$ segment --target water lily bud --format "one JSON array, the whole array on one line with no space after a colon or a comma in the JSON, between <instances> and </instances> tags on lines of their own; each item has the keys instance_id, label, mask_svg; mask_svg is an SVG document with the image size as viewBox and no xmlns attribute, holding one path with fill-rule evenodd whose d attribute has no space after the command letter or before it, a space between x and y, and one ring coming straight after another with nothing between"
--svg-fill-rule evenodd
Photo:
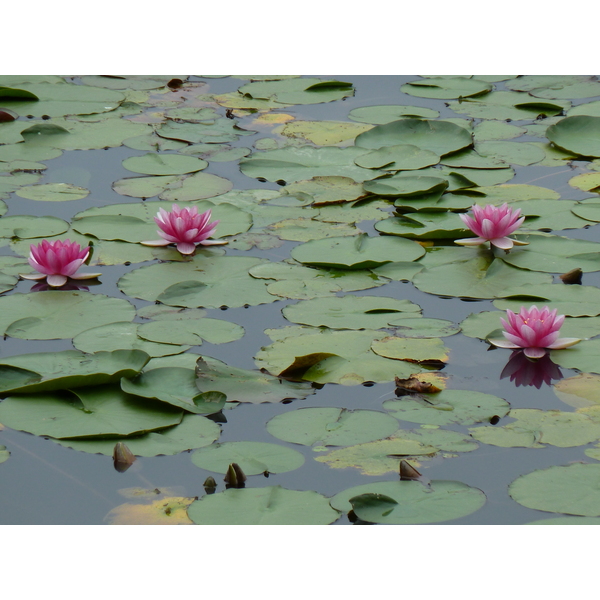
<instances>
[{"instance_id":1,"label":"water lily bud","mask_svg":"<svg viewBox=\"0 0 600 600\"><path fill-rule=\"evenodd\" d=\"M420 478L421 474L405 460L400 460L400 480L414 480Z\"/></svg>"},{"instance_id":2,"label":"water lily bud","mask_svg":"<svg viewBox=\"0 0 600 600\"><path fill-rule=\"evenodd\" d=\"M210 477L207 477L203 484L206 494L214 494L216 490L217 484L215 480L212 476L208 476Z\"/></svg>"},{"instance_id":3,"label":"water lily bud","mask_svg":"<svg viewBox=\"0 0 600 600\"><path fill-rule=\"evenodd\" d=\"M126 445L122 442L117 442L114 448L113 455L114 467L118 472L122 473L128 470L131 465L135 462L136 458Z\"/></svg>"},{"instance_id":4,"label":"water lily bud","mask_svg":"<svg viewBox=\"0 0 600 600\"><path fill-rule=\"evenodd\" d=\"M226 475L224 479L227 488L240 488L244 487L246 479L247 479L240 466L236 463L231 463L228 468Z\"/></svg>"},{"instance_id":5,"label":"water lily bud","mask_svg":"<svg viewBox=\"0 0 600 600\"><path fill-rule=\"evenodd\" d=\"M561 275L560 274L560 279L566 284L582 284L582 274L583 272L581 268L576 268L566 273Z\"/></svg>"}]
</instances>

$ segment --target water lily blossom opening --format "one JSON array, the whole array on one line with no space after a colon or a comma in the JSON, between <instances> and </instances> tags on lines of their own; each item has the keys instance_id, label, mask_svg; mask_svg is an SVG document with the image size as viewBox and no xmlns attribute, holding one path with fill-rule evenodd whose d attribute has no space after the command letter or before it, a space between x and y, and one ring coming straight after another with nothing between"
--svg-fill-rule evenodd
<instances>
[{"instance_id":1,"label":"water lily blossom opening","mask_svg":"<svg viewBox=\"0 0 600 600\"><path fill-rule=\"evenodd\" d=\"M218 221L209 222L211 217L211 209L199 214L196 206L188 208L179 208L178 204L173 204L171 213L161 208L154 219L160 229L157 233L164 239L153 241L142 241L142 245L153 246L164 246L174 243L181 254L188 255L194 252L197 244L206 245L224 245L228 241L207 239L215 232Z\"/></svg>"},{"instance_id":2,"label":"water lily blossom opening","mask_svg":"<svg viewBox=\"0 0 600 600\"><path fill-rule=\"evenodd\" d=\"M538 359L545 355L547 349L563 349L578 343L581 339L575 338L559 338L559 331L565 319L565 315L557 315L557 309L551 310L546 306L540 311L535 305L528 309L523 306L517 315L510 310L507 310L507 320L500 318L505 330L503 334L506 339L489 339L488 341L498 347L513 349L522 349L525 356L532 359Z\"/></svg>"},{"instance_id":3,"label":"water lily blossom opening","mask_svg":"<svg viewBox=\"0 0 600 600\"><path fill-rule=\"evenodd\" d=\"M475 204L471 208L473 215L460 214L459 216L464 223L477 237L454 240L458 244L468 246L475 246L488 242L492 245L509 252L514 245L527 245L527 243L506 237L520 227L526 217L520 217L521 209L511 209L506 203L500 206L488 205L483 208Z\"/></svg>"},{"instance_id":4,"label":"water lily blossom opening","mask_svg":"<svg viewBox=\"0 0 600 600\"><path fill-rule=\"evenodd\" d=\"M61 287L67 282L68 278L77 279L90 279L98 277L102 273L77 273L78 269L88 258L90 251L89 247L81 248L79 244L68 239L64 241L57 240L52 242L44 240L39 244L30 246L29 264L39 273L31 274L19 274L23 279L40 280L45 278L48 284L53 287Z\"/></svg>"}]
</instances>

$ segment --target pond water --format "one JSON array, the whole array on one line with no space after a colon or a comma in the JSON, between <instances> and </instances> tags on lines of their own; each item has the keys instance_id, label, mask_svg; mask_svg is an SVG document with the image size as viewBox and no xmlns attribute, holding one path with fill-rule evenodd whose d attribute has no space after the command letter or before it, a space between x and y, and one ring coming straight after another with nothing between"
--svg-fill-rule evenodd
<instances>
[{"instance_id":1,"label":"pond water","mask_svg":"<svg viewBox=\"0 0 600 600\"><path fill-rule=\"evenodd\" d=\"M137 131L123 140L152 134L157 141L172 140L158 155L199 156L209 163L201 172L231 183L226 188L206 197L205 203L213 202L216 214L229 197L237 212L225 213L220 227L228 226L229 213L235 227L244 212L255 219L251 233L267 233L260 248L244 235L243 227L225 237L230 245L197 252L196 257L255 257L271 263L301 264L290 259L293 248L330 234L327 226L290 234L292 226L300 230L305 224L291 221L279 229L275 225L306 212L313 228L318 216L309 185L300 193L293 186L314 176L331 177L357 170L356 163L331 160L325 153L303 166L297 154L298 164L284 164L293 155L275 154L290 148L351 148L358 132L347 134L340 123L363 125L366 132L396 120L382 118L373 108L358 119L359 108L391 105L404 107L396 117L416 121L405 108L426 109L420 116L429 123L447 122L475 134L475 150L495 166L470 170L473 181L468 181L467 169L458 163L446 170L444 195L375 194L364 199L364 191L341 202L349 205L361 197L365 217L355 222L330 220L330 227L357 228L371 238L407 239L398 235L382 236L378 228L383 220L398 214L415 214L415 196L425 203L447 202L448 208L465 211L473 203L485 204L491 198L494 203L518 201L525 216L524 234L531 244L522 248L537 248L549 235L556 236L561 263L584 268L582 286L565 286L557 276L570 269L544 269L544 258L519 264L519 269L505 264L504 289L524 284L512 279L528 273L536 285L546 275L557 288L600 288L598 271L592 265L594 250L587 247L577 252L562 239L600 242L600 213L593 201L600 185L596 155L550 148L543 125L552 126L573 115L589 116L592 122L600 117L596 79L581 78L581 81L527 81L520 88L515 77L435 80L433 97L416 96L419 86L406 87L409 82L426 81L416 76L318 76L331 84L307 92L299 83L294 86L289 81L312 81L313 77L260 82L268 99L254 100L237 91L253 80L236 77L211 78L191 75L180 87L165 88L169 77L154 87L141 77L119 85L101 78L61 78L61 81L8 77L1 85L38 92L40 106L45 103L50 118L18 111L19 100L2 99L19 116L16 121L0 123L0 168L16 160L27 160L18 147L61 148L64 142L53 144L51 133L36 134L44 138L42 143L19 133L35 124L55 124L72 132L69 135L85 136L70 126L87 122L108 123L112 111L97 109L96 118L87 118L84 109L60 112L68 97L51 91L62 86L91 86L94 90L109 90L106 100L122 111L121 123L138 124ZM220 426L220 434L211 446L245 441L275 445L275 454L289 449L303 456L303 464L248 475L243 492L280 485L285 490L316 492L315 497L326 503L339 492L361 485L399 481L398 467L402 459L416 467L423 477L421 481L402 481L403 488L433 494L449 481L463 494L476 499L457 504L448 501L453 492L440 496L440 507L422 515L409 500L405 509L405 522L450 524L522 524L574 514L580 518L600 516L600 498L581 511L568 507L568 499L554 508L534 508L536 499L518 502L509 493L509 486L524 475L554 467L597 464L600 418L594 409L600 403L599 369L592 360L570 362L563 356L579 356L578 345L550 356L558 364L548 376L550 367L525 361L521 375L526 379L514 381L503 373L511 353L504 349L492 349L485 339L492 329L500 327L500 308L494 303L503 297L502 289L483 298L467 289L453 294L452 277L442 278L434 292L413 273L377 283L378 288L361 285L335 292L296 296L286 288L274 301L240 303L235 288L228 290L222 303L209 307L202 318L217 319L243 327L243 336L224 343L210 343L207 339L199 346L188 344L189 348L175 357L194 353L223 362L230 367L258 372L262 366L274 376L285 369L276 369L289 351L293 363L294 348L290 350L271 331L299 325L303 320L289 321L281 311L310 301L310 298L392 298L417 304L418 318L441 319L459 327L471 314L496 311L496 326L474 325L467 336L461 330L452 335L430 335L444 347L444 362L426 370L417 360L437 359L438 355L414 359L416 362L393 360L402 379L413 364L415 373L437 373L439 386L463 392L464 399L477 391L509 403L501 415L483 410L479 415L439 421L432 413L460 411L449 399L436 410L434 397L396 396L393 378L364 377L361 384L351 370L363 368L354 362L342 381L315 382L305 396L263 403L233 402L209 417ZM33 434L24 424L21 429L1 416L0 444L10 453L1 465L0 520L4 524L190 523L185 510L195 500L209 499L203 483L211 475L217 482L212 505L225 497L224 472L195 464L192 460L200 444L172 455L141 456L124 472L116 471L111 455L70 448L50 439L49 434ZM65 149L61 156L30 159L46 166L37 179L2 188L2 178L15 177L24 167L28 173L38 173L31 165L7 166L0 179L0 190L7 209L0 220L21 214L38 218L49 215L70 223L80 213L112 205L137 205L158 200L156 196L115 192L116 183L133 177L157 178L169 176L165 170L133 172L122 165L130 157L144 157L152 150L143 145L128 147L122 141L93 142L89 148ZM369 440L360 431L359 442L306 445L278 438L267 429L267 423L283 415L293 419L301 408L342 408L349 411L372 411L398 420L391 432L384 429ZM106 227L98 238L90 236L104 263L95 266L96 255L84 270L102 271L98 281L81 282L90 288L79 293L106 296L128 302L137 310L155 305L144 294L126 294L124 281L133 282L143 267L186 261L173 250L153 249L157 254L138 260L129 256L122 246L112 251ZM48 354L74 349L73 336L40 336L22 334L23 339L6 334L12 321L3 323L5 339L0 339L0 363L10 357L42 352ZM467 236L446 234L450 227L440 223L441 235L433 235L433 243L424 235L414 247L429 248L428 256L435 256L431 245L449 252L451 247L463 250L471 262L492 255L486 250L453 246L453 239ZM576 330L585 332L575 337L594 338L598 333L597 312L573 310L578 300L558 298L559 313L567 314L574 329L576 321L590 323ZM90 191L83 199L61 201L49 191L48 196L31 196L28 191L41 184L70 184ZM383 446L366 451L364 444L402 438L403 431L432 446L431 451L403 452ZM460 150L439 153L436 165L385 169L385 161L364 181L396 172L442 177L440 156L447 158ZM0 257L25 258L30 243L38 243L43 233L22 240L2 232ZM554 392L556 383L589 372L592 385L584 398L578 385L564 389L579 399L570 405ZM189 132L161 138L154 132L167 125L214 128L203 137ZM21 279L0 296L0 302L16 294L26 295L68 292L31 291L36 282ZM328 521L337 525L368 522L342 509ZM214 147L247 148L246 156L225 160L214 152ZM343 331L370 331L372 329L360 322L352 329L321 328L298 332L300 336L329 331L336 335ZM282 501L283 523L294 522L288 513L303 512L302 503ZM557 207L558 202L580 202L587 212L566 210L564 216ZM250 522L261 518L243 501L236 510ZM418 402L420 412L429 416L408 420L407 402ZM403 336L397 324L372 328L388 336ZM144 291L160 280L160 272L136 284ZM311 122L313 129L282 130L283 125ZM523 304L552 305L552 300L531 296ZM332 453L355 446L356 454L340 456L337 463ZM591 179L576 187L573 177L590 173ZM83 233L70 231L55 237L84 239ZM1 263L0 272L12 275L18 270L7 263ZM536 410L538 421L525 421L526 413L518 410ZM235 195L235 190L252 190L251 201ZM480 435L480 427L495 428L505 433ZM321 270L335 266L325 250ZM455 432L443 442L432 437L437 432ZM261 210L266 206L282 209L277 217ZM321 315L318 305L306 310L310 318ZM531 369L538 368L538 387L532 385ZM165 200L178 200L181 206L191 200L177 198L177 191ZM272 157L273 164L251 162L264 156ZM339 192L340 180L329 181L333 193ZM148 319L131 315L134 323L147 323ZM336 424L327 424L323 436L336 429ZM493 170L507 172L505 180L496 177ZM322 505L307 510L311 514L321 514ZM370 315L387 310L374 304ZM323 348L305 349L308 356L311 352L329 352ZM291 428L296 434L300 425L290 419ZM439 261L449 269L456 260ZM240 282L240 298L249 293ZM519 418L524 420L515 428L507 427ZM393 494L373 486L373 493ZM481 403L481 396L472 396L473 405ZM30 272L26 263L19 266L20 272ZM304 263L315 270L315 258ZM323 94L323 98L310 100L310 94ZM496 250L495 265L504 257ZM468 203L455 207L456 197ZM547 219L546 223L536 227L536 219ZM574 109L590 104L589 112ZM211 517L193 516L196 523ZM534 205L534 200L547 200L548 204ZM600 144L596 129L589 133ZM59 318L66 324L69 319L64 312ZM326 131L323 122L336 122ZM15 148L13 157L2 148ZM366 488L350 496L360 495L370 491ZM194 144L212 144L188 150ZM505 257L518 256L517 248ZM18 392L10 395L12 401L19 399ZM111 438L113 444L128 437ZM453 168L460 176L447 175ZM479 104L479 110L463 108ZM240 463L248 449L240 451ZM221 278L230 277L225 267ZM223 518L218 508L215 520ZM366 143L364 152L375 147ZM305 177L292 174L303 170ZM415 334L414 339L423 339L423 334ZM515 431L523 437L515 441ZM342 234L351 237L359 231ZM43 319L56 318L49 313Z\"/></svg>"}]
</instances>

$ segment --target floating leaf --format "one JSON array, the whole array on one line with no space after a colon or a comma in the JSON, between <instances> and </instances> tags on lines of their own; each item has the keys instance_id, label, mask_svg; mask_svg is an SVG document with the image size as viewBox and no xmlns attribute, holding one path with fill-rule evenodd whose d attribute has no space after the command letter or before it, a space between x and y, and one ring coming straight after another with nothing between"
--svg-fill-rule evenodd
<instances>
[{"instance_id":1,"label":"floating leaf","mask_svg":"<svg viewBox=\"0 0 600 600\"><path fill-rule=\"evenodd\" d=\"M182 156L174 154L154 153L149 153L143 156L133 156L128 158L123 161L123 167L132 172L151 175L180 175L199 171L207 167L208 163L201 159L189 156Z\"/></svg>"},{"instance_id":2,"label":"floating leaf","mask_svg":"<svg viewBox=\"0 0 600 600\"><path fill-rule=\"evenodd\" d=\"M0 329L4 335L22 339L58 339L71 338L88 329L117 321L131 321L135 315L135 308L127 300L82 292L60 291L54 290L38 292L34 294L14 294L0 298Z\"/></svg>"},{"instance_id":3,"label":"floating leaf","mask_svg":"<svg viewBox=\"0 0 600 600\"><path fill-rule=\"evenodd\" d=\"M43 201L66 201L79 200L88 196L89 190L72 184L60 183L51 183L47 184L41 184L29 186L24 186L15 191L18 196L32 200Z\"/></svg>"},{"instance_id":4,"label":"floating leaf","mask_svg":"<svg viewBox=\"0 0 600 600\"><path fill-rule=\"evenodd\" d=\"M316 327L328 327L334 329L377 329L389 327L390 320L395 320L399 317L413 316L420 311L420 307L408 300L401 300L378 296L346 296L342 297L321 298L301 302L284 307L282 313L288 321Z\"/></svg>"},{"instance_id":5,"label":"floating leaf","mask_svg":"<svg viewBox=\"0 0 600 600\"><path fill-rule=\"evenodd\" d=\"M509 487L509 493L514 500L525 507L543 511L585 516L600 516L600 492L596 483L600 473L600 464L576 464L564 466L552 466L546 469L541 469L523 475L512 482Z\"/></svg>"},{"instance_id":6,"label":"floating leaf","mask_svg":"<svg viewBox=\"0 0 600 600\"><path fill-rule=\"evenodd\" d=\"M389 436L399 428L396 420L381 412L365 410L351 410L335 408L304 408L275 416L267 424L267 430L271 435L288 442L309 446L313 445L318 442L325 446L344 446L366 442Z\"/></svg>"},{"instance_id":7,"label":"floating leaf","mask_svg":"<svg viewBox=\"0 0 600 600\"><path fill-rule=\"evenodd\" d=\"M186 514L190 504L194 502L195 498L178 497L170 496L164 496L153 501L149 504L140 504L126 503L113 508L105 517L105 522L116 525L189 525L194 524Z\"/></svg>"},{"instance_id":8,"label":"floating leaf","mask_svg":"<svg viewBox=\"0 0 600 600\"><path fill-rule=\"evenodd\" d=\"M351 508L361 520L385 524L412 524L435 523L457 519L473 513L481 508L486 503L486 497L481 490L456 481L432 480L429 488L416 481L380 482L361 485L347 489L335 495L330 502L333 507L347 513ZM380 498L360 498L365 494L384 495L392 500L383 503Z\"/></svg>"},{"instance_id":9,"label":"floating leaf","mask_svg":"<svg viewBox=\"0 0 600 600\"><path fill-rule=\"evenodd\" d=\"M142 434L119 439L125 442L135 456L142 456L175 455L185 451L210 445L220 437L221 429L218 424L206 417L197 414L185 413L183 417L179 423L174 426ZM55 441L61 445L92 454L100 453L108 456L112 455L115 443L115 439L90 438L86 439L67 438Z\"/></svg>"},{"instance_id":10,"label":"floating leaf","mask_svg":"<svg viewBox=\"0 0 600 600\"><path fill-rule=\"evenodd\" d=\"M590 373L596 373L600 374L600 340L595 339L591 340L585 340L571 348L560 350L552 350L550 354L552 361L561 366L567 368L571 368Z\"/></svg>"},{"instance_id":11,"label":"floating leaf","mask_svg":"<svg viewBox=\"0 0 600 600\"><path fill-rule=\"evenodd\" d=\"M505 447L523 447L542 448L545 444L561 447L571 447L584 445L600 439L600 425L584 414L562 412L557 410L544 411L535 409L513 409L507 415L517 420L501 427L489 426L470 428L469 432L475 439L488 444Z\"/></svg>"},{"instance_id":12,"label":"floating leaf","mask_svg":"<svg viewBox=\"0 0 600 600\"><path fill-rule=\"evenodd\" d=\"M440 339L435 338L429 339L423 339L403 338L391 336L377 340L374 340L371 346L372 350L378 355L393 359L425 364L430 363L434 364L447 362L449 350Z\"/></svg>"},{"instance_id":13,"label":"floating leaf","mask_svg":"<svg viewBox=\"0 0 600 600\"><path fill-rule=\"evenodd\" d=\"M301 491L287 490L277 485L254 489L230 489L216 494L208 495L194 502L188 509L188 515L196 524L225 525L327 525L338 519L339 513L330 507L328 499L314 491Z\"/></svg>"},{"instance_id":14,"label":"floating leaf","mask_svg":"<svg viewBox=\"0 0 600 600\"><path fill-rule=\"evenodd\" d=\"M600 157L600 117L578 115L564 118L556 124L549 127L546 131L546 137L556 145L564 150L572 152L582 156Z\"/></svg>"},{"instance_id":15,"label":"floating leaf","mask_svg":"<svg viewBox=\"0 0 600 600\"><path fill-rule=\"evenodd\" d=\"M401 173L395 176L378 178L370 181L366 181L363 185L364 189L370 193L382 196L401 197L416 197L445 191L448 186L448 182L440 177L416 176L411 176Z\"/></svg>"},{"instance_id":16,"label":"floating leaf","mask_svg":"<svg viewBox=\"0 0 600 600\"><path fill-rule=\"evenodd\" d=\"M400 420L429 425L445 425L453 423L459 423L463 425L486 421L495 415L502 417L508 413L510 406L508 402L496 396L468 390L450 390L446 389L434 395L430 394L416 397L404 397L400 400L389 400L383 403L383 408Z\"/></svg>"},{"instance_id":17,"label":"floating leaf","mask_svg":"<svg viewBox=\"0 0 600 600\"><path fill-rule=\"evenodd\" d=\"M46 435L56 438L65 438L95 436L114 436L141 433L174 425L181 421L182 412L156 403L151 403L121 392L116 385L109 385L92 388L82 388L71 394L50 391L24 395L7 397L0 404L0 417L3 423L11 428L39 435Z\"/></svg>"},{"instance_id":18,"label":"floating leaf","mask_svg":"<svg viewBox=\"0 0 600 600\"><path fill-rule=\"evenodd\" d=\"M259 371L247 370L229 366L219 360L199 357L195 366L196 382L197 389L201 392L216 391L226 394L228 402L245 402L250 403L279 402L286 399L305 398L314 393L315 389L308 383L289 382Z\"/></svg>"},{"instance_id":19,"label":"floating leaf","mask_svg":"<svg viewBox=\"0 0 600 600\"><path fill-rule=\"evenodd\" d=\"M178 344L201 345L203 340L213 344L222 344L240 339L244 334L244 330L240 325L217 319L203 318L198 320L164 321L158 321L142 324L138 328L138 335L143 339L155 342L170 344L174 343Z\"/></svg>"},{"instance_id":20,"label":"floating leaf","mask_svg":"<svg viewBox=\"0 0 600 600\"><path fill-rule=\"evenodd\" d=\"M600 375L589 373L581 373L581 374L561 380L555 383L553 390L559 399L567 404L576 408L583 408L600 404Z\"/></svg>"},{"instance_id":21,"label":"floating leaf","mask_svg":"<svg viewBox=\"0 0 600 600\"><path fill-rule=\"evenodd\" d=\"M254 305L274 302L277 298L267 292L265 282L254 278L248 274L248 270L264 261L258 258L238 256L207 257L198 253L188 262L155 264L132 271L119 279L119 286L127 295L150 301L159 301L172 306L218 308L222 306L237 307L247 304Z\"/></svg>"},{"instance_id":22,"label":"floating leaf","mask_svg":"<svg viewBox=\"0 0 600 600\"><path fill-rule=\"evenodd\" d=\"M425 253L424 249L414 242L395 237L370 237L364 234L351 238L332 238L310 241L294 248L291 253L292 257L299 262L310 265L331 268L362 269L376 268L397 258L410 262L418 259Z\"/></svg>"},{"instance_id":23,"label":"floating leaf","mask_svg":"<svg viewBox=\"0 0 600 600\"><path fill-rule=\"evenodd\" d=\"M151 357L139 350L118 350L111 352L100 352L89 354L73 350L59 352L35 353L14 356L0 360L0 369L12 376L4 378L0 394L44 392L63 389L72 389L84 386L94 386L117 381L124 377L132 377L138 374Z\"/></svg>"},{"instance_id":24,"label":"floating leaf","mask_svg":"<svg viewBox=\"0 0 600 600\"><path fill-rule=\"evenodd\" d=\"M350 111L348 118L354 121L376 124L384 124L404 118L419 118L434 119L439 116L439 112L428 108L416 106L392 105L379 105L375 106L365 106L356 108Z\"/></svg>"},{"instance_id":25,"label":"floating leaf","mask_svg":"<svg viewBox=\"0 0 600 600\"><path fill-rule=\"evenodd\" d=\"M344 385L356 385L368 381L380 382L393 381L396 376L405 377L422 370L418 365L387 359L379 356L371 350L371 345L374 340L386 337L385 333L372 331L332 331L326 329L319 333L302 335L283 339L261 349L254 358L258 366L266 369L271 373L297 380L313 381L319 383L340 383Z\"/></svg>"},{"instance_id":26,"label":"floating leaf","mask_svg":"<svg viewBox=\"0 0 600 600\"><path fill-rule=\"evenodd\" d=\"M389 146L395 146L400 143L414 145L424 150L428 150L442 156L469 146L472 144L471 134L466 130L458 125L445 121L440 121L413 119L404 119L377 126L357 136L355 144L359 148L377 149Z\"/></svg>"},{"instance_id":27,"label":"floating leaf","mask_svg":"<svg viewBox=\"0 0 600 600\"><path fill-rule=\"evenodd\" d=\"M225 474L230 464L236 462L246 475L257 475L265 472L274 473L282 473L295 470L304 464L304 456L297 451L281 445L259 442L227 442L213 444L205 448L200 449L193 453L191 459L194 464L200 468L219 473Z\"/></svg>"},{"instance_id":28,"label":"floating leaf","mask_svg":"<svg viewBox=\"0 0 600 600\"><path fill-rule=\"evenodd\" d=\"M45 238L56 236L66 232L69 228L68 223L58 218L50 216L43 216L38 217L26 215L3 216L0 222L0 237L5 238L11 238L15 237L20 239Z\"/></svg>"},{"instance_id":29,"label":"floating leaf","mask_svg":"<svg viewBox=\"0 0 600 600\"><path fill-rule=\"evenodd\" d=\"M275 131L275 132L290 138L306 140L320 146L333 146L348 140L353 140L359 134L369 129L369 125L360 125L345 121L309 121L297 120L288 123Z\"/></svg>"},{"instance_id":30,"label":"floating leaf","mask_svg":"<svg viewBox=\"0 0 600 600\"><path fill-rule=\"evenodd\" d=\"M410 95L425 98L451 99L482 95L492 90L492 85L486 82L475 79L471 79L459 77L441 78L432 77L407 83L401 87L401 91Z\"/></svg>"},{"instance_id":31,"label":"floating leaf","mask_svg":"<svg viewBox=\"0 0 600 600\"><path fill-rule=\"evenodd\" d=\"M355 163L360 166L365 168L393 170L415 170L436 164L440 161L440 156L434 152L428 150L424 150L415 146L407 144L392 146L387 146L359 156L355 159Z\"/></svg>"},{"instance_id":32,"label":"floating leaf","mask_svg":"<svg viewBox=\"0 0 600 600\"><path fill-rule=\"evenodd\" d=\"M196 378L193 370L180 367L163 367L147 371L132 379L122 378L121 383L121 389L130 394L146 398L152 398L169 404L195 414L213 414L219 412L225 404L226 396L222 393L211 390L201 394L195 384Z\"/></svg>"}]
</instances>

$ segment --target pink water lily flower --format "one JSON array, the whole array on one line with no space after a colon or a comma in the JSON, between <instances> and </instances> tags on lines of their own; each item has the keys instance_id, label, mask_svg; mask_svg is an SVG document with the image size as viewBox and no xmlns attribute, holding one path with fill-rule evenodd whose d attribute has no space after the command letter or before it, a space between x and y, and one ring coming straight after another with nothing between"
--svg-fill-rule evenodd
<instances>
[{"instance_id":1,"label":"pink water lily flower","mask_svg":"<svg viewBox=\"0 0 600 600\"><path fill-rule=\"evenodd\" d=\"M483 208L475 204L471 208L473 215L460 214L459 216L466 226L479 237L454 240L458 244L468 246L476 246L489 241L493 245L508 252L514 245L527 245L527 243L506 237L520 227L526 217L520 217L521 209L511 209L506 203L500 206L488 205Z\"/></svg>"},{"instance_id":2,"label":"pink water lily flower","mask_svg":"<svg viewBox=\"0 0 600 600\"><path fill-rule=\"evenodd\" d=\"M528 309L523 306L517 315L510 310L507 310L507 320L500 318L505 330L503 334L506 339L490 339L489 342L498 347L514 349L523 349L524 355L529 358L536 359L545 355L547 349L561 349L569 347L582 340L575 338L559 338L559 331L565 319L565 315L557 315L557 308L552 311L546 306L540 311L535 305Z\"/></svg>"},{"instance_id":3,"label":"pink water lily flower","mask_svg":"<svg viewBox=\"0 0 600 600\"><path fill-rule=\"evenodd\" d=\"M48 284L53 287L61 287L67 282L68 278L77 279L89 279L98 277L102 273L76 273L80 266L87 260L90 251L89 247L81 248L79 244L68 239L64 241L57 240L52 242L44 240L39 244L30 246L29 264L39 273L31 274L19 274L23 279L37 280L46 279Z\"/></svg>"},{"instance_id":4,"label":"pink water lily flower","mask_svg":"<svg viewBox=\"0 0 600 600\"><path fill-rule=\"evenodd\" d=\"M164 239L153 241L142 241L142 245L153 246L164 246L174 243L181 254L188 255L194 252L197 244L206 245L225 245L227 241L207 239L215 232L218 221L210 222L211 214L211 209L199 214L196 206L188 208L179 208L178 204L173 204L171 213L161 208L154 220L160 228L158 234Z\"/></svg>"}]
</instances>

